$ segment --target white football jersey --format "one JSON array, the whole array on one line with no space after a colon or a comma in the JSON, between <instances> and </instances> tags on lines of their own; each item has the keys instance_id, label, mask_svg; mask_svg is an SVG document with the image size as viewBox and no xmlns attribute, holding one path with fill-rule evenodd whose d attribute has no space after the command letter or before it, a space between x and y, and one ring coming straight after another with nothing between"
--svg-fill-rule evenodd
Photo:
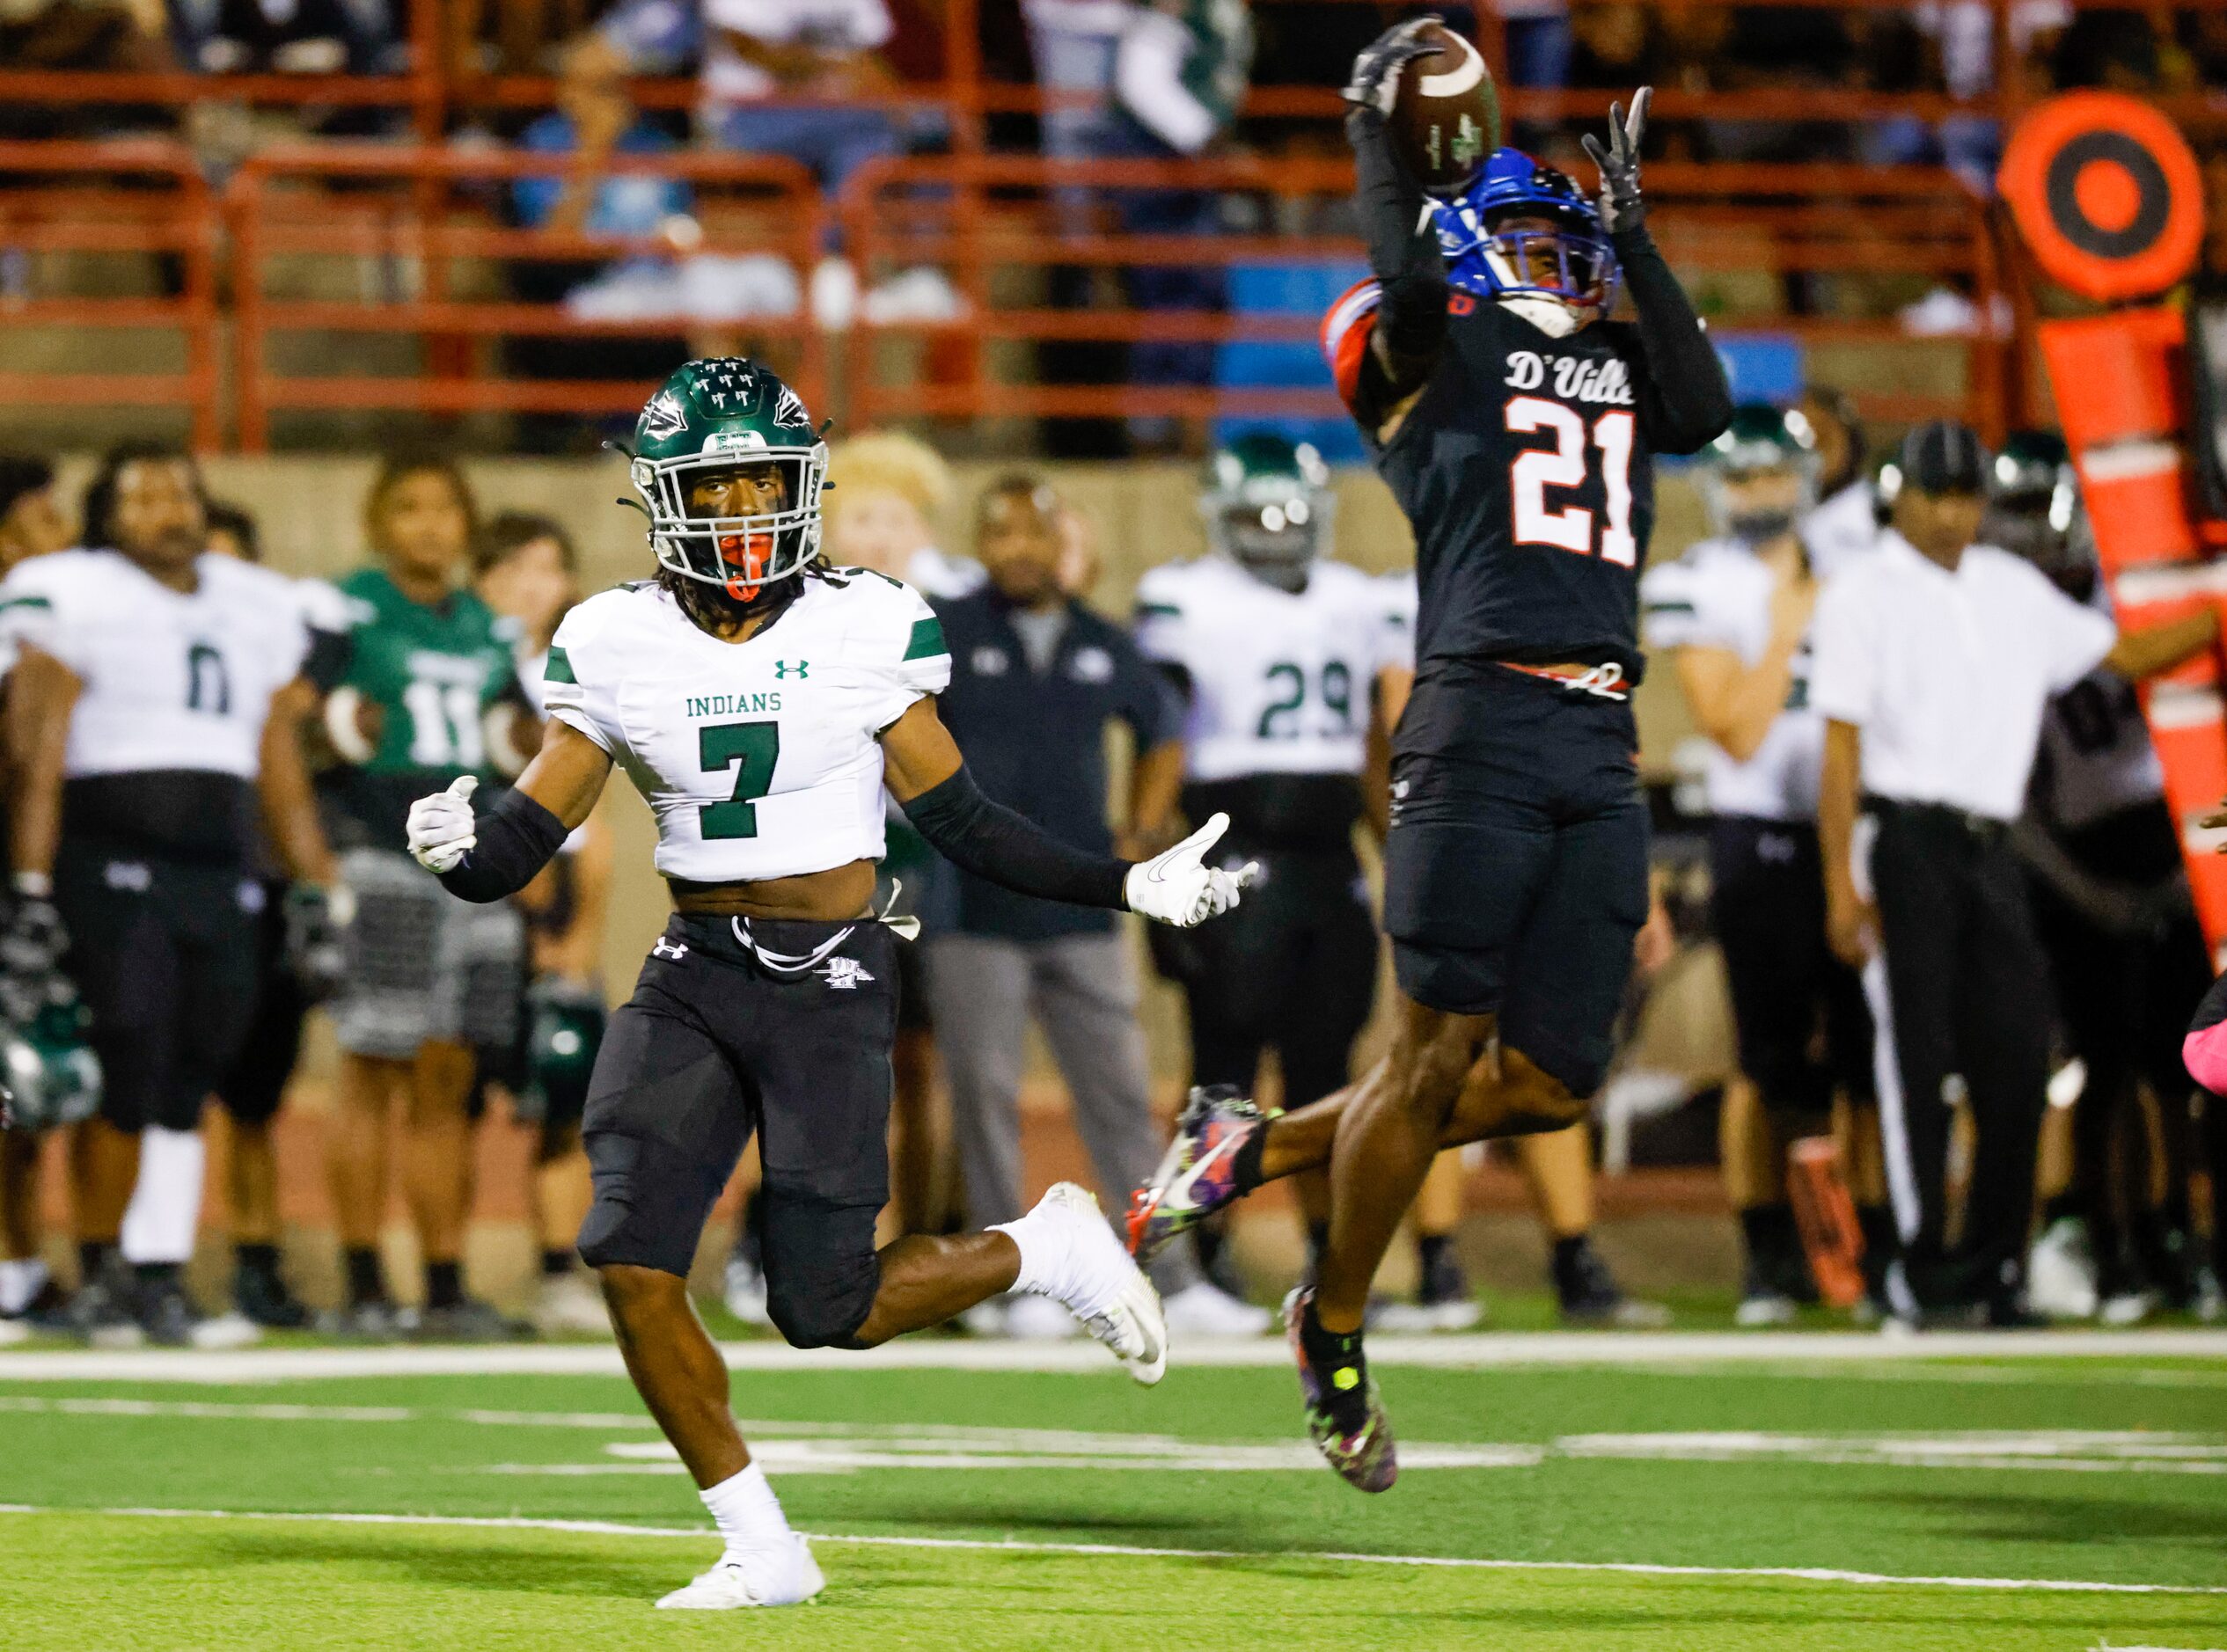
<instances>
[{"instance_id":1,"label":"white football jersey","mask_svg":"<svg viewBox=\"0 0 2227 1652\"><path fill-rule=\"evenodd\" d=\"M1728 650L1750 667L1760 660L1769 642L1773 574L1753 552L1735 541L1709 540L1695 545L1678 560L1655 566L1642 578L1641 598L1646 647L1656 651L1692 646ZM1704 770L1709 807L1713 814L1788 821L1814 818L1823 745L1823 720L1808 704L1813 643L1806 634L1794 656L1788 699L1754 753L1744 763L1709 742Z\"/></svg>"},{"instance_id":2,"label":"white football jersey","mask_svg":"<svg viewBox=\"0 0 2227 1652\"><path fill-rule=\"evenodd\" d=\"M1387 631L1388 664L1412 671L1415 666L1415 632L1419 603L1419 587L1412 568L1380 575L1374 582Z\"/></svg>"},{"instance_id":3,"label":"white football jersey","mask_svg":"<svg viewBox=\"0 0 2227 1652\"><path fill-rule=\"evenodd\" d=\"M259 773L261 737L273 694L299 673L311 641L299 582L233 558L207 553L197 559L198 588L189 594L173 590L114 551L78 549L33 558L18 565L0 585L0 616L12 639L50 655L71 670L83 685L72 715L65 757L64 778L172 770L209 771L251 780Z\"/></svg>"},{"instance_id":4,"label":"white football jersey","mask_svg":"<svg viewBox=\"0 0 2227 1652\"><path fill-rule=\"evenodd\" d=\"M1138 587L1137 640L1146 656L1184 669L1193 689L1186 731L1187 777L1205 783L1262 773L1359 773L1363 766L1373 685L1381 666L1401 662L1376 581L1345 563L1314 563L1305 590L1293 595L1264 583L1224 556L1154 567Z\"/></svg>"},{"instance_id":5,"label":"white football jersey","mask_svg":"<svg viewBox=\"0 0 2227 1652\"><path fill-rule=\"evenodd\" d=\"M773 624L742 643L723 641L698 628L657 584L642 582L604 592L574 607L560 624L547 657L544 693L548 714L591 738L624 766L656 817L656 869L669 876L707 884L753 881L822 871L884 854L883 757L877 737L914 702L947 686L951 664L939 621L911 588L866 570L843 569L837 582L805 574L802 591Z\"/></svg>"}]
</instances>

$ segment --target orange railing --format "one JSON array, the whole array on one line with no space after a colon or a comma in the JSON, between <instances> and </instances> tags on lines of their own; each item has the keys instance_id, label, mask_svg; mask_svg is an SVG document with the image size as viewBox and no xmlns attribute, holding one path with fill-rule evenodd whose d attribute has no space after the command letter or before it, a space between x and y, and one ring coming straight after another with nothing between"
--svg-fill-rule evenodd
<instances>
[{"instance_id":1,"label":"orange railing","mask_svg":"<svg viewBox=\"0 0 2227 1652\"><path fill-rule=\"evenodd\" d=\"M1312 341L1322 312L1053 308L1044 303L1044 272L1057 265L1121 271L1145 266L1350 265L1362 256L1353 239L1319 234L1123 234L1092 208L1117 192L1180 186L1257 195L1263 217L1344 194L1352 186L1350 165L1327 161L1068 162L998 155L881 161L860 169L839 203L850 247L870 270L934 263L951 270L967 310L957 322L859 323L846 338L842 370L853 422L909 415L937 418L1336 415L1330 389L1041 384L1005 346L1081 340L1145 342ZM2002 285L1986 208L1969 186L1947 171L1843 166L1659 164L1647 173L1659 237L1681 268L1698 272L1705 307L1712 273L1759 272L1784 276L1919 276L1967 286L1982 318L1995 313ZM1961 384L1952 390L1903 389L1861 398L1872 416L1898 420L1957 413L1998 430L2007 417L2010 341L1985 325L1968 336L1914 339L1895 318L1825 318L1715 306L1718 333L1792 335L1814 348L1856 346L1960 355ZM890 340L931 340L942 371L918 372Z\"/></svg>"},{"instance_id":2,"label":"orange railing","mask_svg":"<svg viewBox=\"0 0 2227 1652\"><path fill-rule=\"evenodd\" d=\"M123 143L0 143L0 247L19 255L125 255L140 266L131 283L150 289L139 296L0 296L0 320L12 331L40 327L90 329L105 341L97 348L100 370L0 371L0 401L26 406L167 406L187 410L194 446L212 449L221 438L216 255L219 223L209 190L190 152L165 142ZM109 341L121 330L168 332L179 337L181 371L128 370L132 355Z\"/></svg>"},{"instance_id":3,"label":"orange railing","mask_svg":"<svg viewBox=\"0 0 2227 1652\"><path fill-rule=\"evenodd\" d=\"M251 451L266 448L275 409L399 409L429 414L479 411L620 413L637 408L653 386L620 380L506 377L495 346L504 338L673 337L699 330L688 318L670 314L643 319L587 318L555 303L524 303L502 293L502 270L516 261L607 262L634 256L677 257L669 241L506 225L485 198L488 188L531 176L568 176L568 157L361 145L307 146L265 152L245 164L227 191L235 245L235 381L240 445ZM699 256L771 254L788 263L801 289L817 255L821 203L810 174L786 157L693 155L613 157L604 172L678 179L718 200L698 202ZM272 344L280 335L306 332L402 335L421 340L421 370L396 374L288 374L276 364ZM790 319L760 345L815 403L825 386L821 334ZM304 295L308 267L336 258L381 268L392 290L377 297L347 299Z\"/></svg>"}]
</instances>

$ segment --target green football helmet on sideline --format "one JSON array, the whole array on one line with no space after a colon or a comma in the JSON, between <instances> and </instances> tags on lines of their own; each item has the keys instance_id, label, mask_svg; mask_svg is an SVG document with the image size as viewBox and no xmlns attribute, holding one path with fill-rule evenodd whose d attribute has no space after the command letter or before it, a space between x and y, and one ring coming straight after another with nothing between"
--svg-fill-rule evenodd
<instances>
[{"instance_id":1,"label":"green football helmet on sideline","mask_svg":"<svg viewBox=\"0 0 2227 1652\"><path fill-rule=\"evenodd\" d=\"M686 579L720 587L738 602L753 602L766 586L797 575L817 554L821 535L821 498L829 453L800 396L773 372L743 357L694 360L678 369L645 406L636 426L630 476L651 520L650 541L660 566ZM738 515L705 515L693 503L696 490L707 480L763 467L779 485L777 508Z\"/></svg>"},{"instance_id":2,"label":"green football helmet on sideline","mask_svg":"<svg viewBox=\"0 0 2227 1652\"><path fill-rule=\"evenodd\" d=\"M1784 410L1766 403L1747 403L1736 407L1727 428L1699 455L1698 481L1714 535L1758 546L1790 532L1817 503L1820 465L1814 431L1799 410Z\"/></svg>"},{"instance_id":3,"label":"green football helmet on sideline","mask_svg":"<svg viewBox=\"0 0 2227 1652\"><path fill-rule=\"evenodd\" d=\"M528 1030L524 1078L516 1096L516 1115L523 1122L539 1123L553 1119L578 1121L583 1108L591 1074L605 1029L606 1010L600 991L550 976L534 983L527 994Z\"/></svg>"},{"instance_id":4,"label":"green football helmet on sideline","mask_svg":"<svg viewBox=\"0 0 2227 1652\"><path fill-rule=\"evenodd\" d=\"M103 1080L100 1062L84 1041L89 1016L75 998L47 1003L24 1027L10 1027L0 1037L0 1082L4 1082L5 1094L0 1108L11 1128L33 1132L75 1124L92 1116L101 1100Z\"/></svg>"},{"instance_id":5,"label":"green football helmet on sideline","mask_svg":"<svg viewBox=\"0 0 2227 1652\"><path fill-rule=\"evenodd\" d=\"M2069 588L2091 582L2095 559L2092 535L2087 533L2077 476L2062 438L2052 431L2026 428L2008 435L1990 466L1986 514L1980 532L1982 539L2028 559L2052 580Z\"/></svg>"},{"instance_id":6,"label":"green football helmet on sideline","mask_svg":"<svg viewBox=\"0 0 2227 1652\"><path fill-rule=\"evenodd\" d=\"M1306 567L1328 545L1336 496L1329 490L1330 469L1312 445L1293 442L1276 433L1261 429L1241 435L1212 453L1205 466L1199 502L1210 545L1268 581L1294 588L1304 581Z\"/></svg>"}]
</instances>

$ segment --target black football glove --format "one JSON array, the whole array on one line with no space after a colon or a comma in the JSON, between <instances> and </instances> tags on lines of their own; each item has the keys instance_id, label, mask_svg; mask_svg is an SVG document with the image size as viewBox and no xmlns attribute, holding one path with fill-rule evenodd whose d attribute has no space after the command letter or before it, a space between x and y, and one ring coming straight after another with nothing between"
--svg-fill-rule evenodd
<instances>
[{"instance_id":1,"label":"black football glove","mask_svg":"<svg viewBox=\"0 0 2227 1652\"><path fill-rule=\"evenodd\" d=\"M329 889L304 882L289 887L283 903L285 964L304 996L311 1002L322 1002L338 990L345 977L347 925L355 908L352 892L342 885Z\"/></svg>"},{"instance_id":2,"label":"black football glove","mask_svg":"<svg viewBox=\"0 0 2227 1652\"><path fill-rule=\"evenodd\" d=\"M1392 114L1405 64L1431 53L1435 48L1418 37L1425 28L1443 22L1437 15L1425 15L1388 29L1359 54L1341 97L1359 108L1373 110L1382 118Z\"/></svg>"},{"instance_id":3,"label":"black football glove","mask_svg":"<svg viewBox=\"0 0 2227 1652\"><path fill-rule=\"evenodd\" d=\"M1593 135L1584 135L1583 145L1601 172L1601 191L1598 206L1604 230L1612 234L1645 226L1645 208L1639 180L1639 155L1652 88L1643 86L1636 91L1628 120L1620 104L1612 102L1609 126L1609 142L1606 152Z\"/></svg>"},{"instance_id":4,"label":"black football glove","mask_svg":"<svg viewBox=\"0 0 2227 1652\"><path fill-rule=\"evenodd\" d=\"M4 923L0 923L0 1014L17 1026L26 1026L48 1002L67 1000L75 992L61 972L61 961L70 947L69 934L56 907L48 898L18 894L9 901Z\"/></svg>"}]
</instances>

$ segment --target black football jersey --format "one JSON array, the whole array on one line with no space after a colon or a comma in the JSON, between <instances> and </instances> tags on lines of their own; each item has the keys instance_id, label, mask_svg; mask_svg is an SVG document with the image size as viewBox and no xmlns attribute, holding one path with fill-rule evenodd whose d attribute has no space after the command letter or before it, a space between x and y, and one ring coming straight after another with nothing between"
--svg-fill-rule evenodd
<instances>
[{"instance_id":1,"label":"black football jersey","mask_svg":"<svg viewBox=\"0 0 2227 1652\"><path fill-rule=\"evenodd\" d=\"M1507 308L1458 289L1449 290L1447 340L1430 379L1388 443L1375 441L1385 410L1372 406L1362 368L1377 304L1375 281L1352 288L1325 318L1323 343L1338 383L1416 536L1418 588L1418 662L1450 659L1621 665L1629 682L1641 676L1636 592L1654 519L1651 387L1636 325L1601 320L1565 338L1552 337Z\"/></svg>"}]
</instances>

